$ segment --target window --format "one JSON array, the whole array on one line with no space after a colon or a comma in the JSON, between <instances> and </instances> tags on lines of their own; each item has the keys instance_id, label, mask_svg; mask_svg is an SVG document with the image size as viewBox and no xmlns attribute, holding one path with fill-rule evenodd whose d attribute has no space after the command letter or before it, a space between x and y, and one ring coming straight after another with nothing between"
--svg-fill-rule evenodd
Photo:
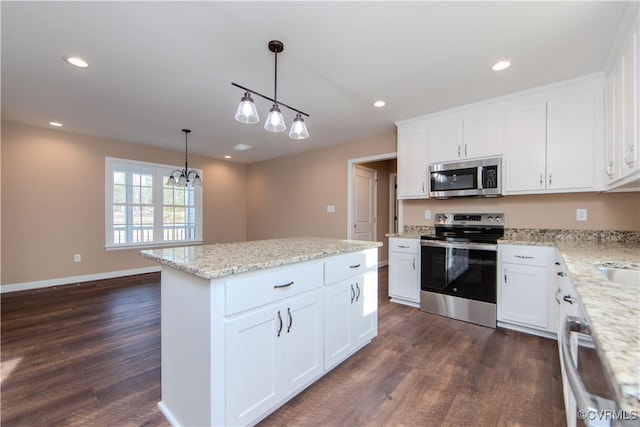
<instances>
[{"instance_id":1,"label":"window","mask_svg":"<svg viewBox=\"0 0 640 427\"><path fill-rule=\"evenodd\" d=\"M165 245L180 243L201 243L202 235L201 228L202 208L200 187L190 188L169 186L165 185L172 171L182 168L171 166L106 157L106 248L111 249ZM201 177L203 172L198 171Z\"/></svg>"}]
</instances>

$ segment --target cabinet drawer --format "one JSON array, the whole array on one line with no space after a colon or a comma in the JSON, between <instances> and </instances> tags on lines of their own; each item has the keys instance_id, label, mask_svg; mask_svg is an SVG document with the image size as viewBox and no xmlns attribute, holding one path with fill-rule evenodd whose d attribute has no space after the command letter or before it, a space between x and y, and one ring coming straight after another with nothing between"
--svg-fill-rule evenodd
<instances>
[{"instance_id":1,"label":"cabinet drawer","mask_svg":"<svg viewBox=\"0 0 640 427\"><path fill-rule=\"evenodd\" d=\"M228 316L256 307L305 292L323 286L323 263L316 262L307 264L284 267L280 267L271 272L250 273L247 277L236 280L230 280L225 283L225 314Z\"/></svg>"},{"instance_id":2,"label":"cabinet drawer","mask_svg":"<svg viewBox=\"0 0 640 427\"><path fill-rule=\"evenodd\" d=\"M499 245L500 260L501 262L525 265L548 266L553 262L554 248L545 246L510 245Z\"/></svg>"},{"instance_id":3,"label":"cabinet drawer","mask_svg":"<svg viewBox=\"0 0 640 427\"><path fill-rule=\"evenodd\" d=\"M362 252L356 252L327 259L325 262L325 283L331 283L357 275L363 272L367 269L366 262L366 253Z\"/></svg>"},{"instance_id":4,"label":"cabinet drawer","mask_svg":"<svg viewBox=\"0 0 640 427\"><path fill-rule=\"evenodd\" d=\"M416 254L418 253L418 249L420 244L420 240L416 238L389 238L389 251L394 252L398 252Z\"/></svg>"}]
</instances>

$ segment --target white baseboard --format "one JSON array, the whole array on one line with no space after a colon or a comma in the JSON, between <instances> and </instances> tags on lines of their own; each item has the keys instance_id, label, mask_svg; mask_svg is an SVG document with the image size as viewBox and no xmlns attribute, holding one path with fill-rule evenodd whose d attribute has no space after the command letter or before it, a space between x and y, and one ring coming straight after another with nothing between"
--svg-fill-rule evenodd
<instances>
[{"instance_id":1,"label":"white baseboard","mask_svg":"<svg viewBox=\"0 0 640 427\"><path fill-rule=\"evenodd\" d=\"M98 280L148 273L160 271L160 266L156 266L154 267L149 267L109 272L69 277L55 279L27 282L4 285L0 286L0 293L5 293L28 290L50 287L65 285Z\"/></svg>"}]
</instances>

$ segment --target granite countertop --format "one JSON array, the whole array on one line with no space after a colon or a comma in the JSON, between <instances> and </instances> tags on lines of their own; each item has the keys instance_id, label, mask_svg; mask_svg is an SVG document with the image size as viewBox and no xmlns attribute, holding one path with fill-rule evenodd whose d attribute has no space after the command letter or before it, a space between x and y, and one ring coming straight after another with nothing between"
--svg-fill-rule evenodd
<instances>
[{"instance_id":1,"label":"granite countertop","mask_svg":"<svg viewBox=\"0 0 640 427\"><path fill-rule=\"evenodd\" d=\"M384 245L380 242L375 242L312 237L301 237L299 238L288 238L207 245L157 249L140 251L142 256L160 263L194 275L204 279L211 279L273 267L306 261L379 247Z\"/></svg>"},{"instance_id":2,"label":"granite countertop","mask_svg":"<svg viewBox=\"0 0 640 427\"><path fill-rule=\"evenodd\" d=\"M556 246L565 263L572 281L579 295L586 319L590 326L592 335L600 358L612 381L621 409L628 411L640 411L640 287L611 282L602 275L596 266L605 265L612 267L640 269L640 247L639 243L585 241L581 240L556 241L519 236L501 240L499 244L514 244Z\"/></svg>"}]
</instances>

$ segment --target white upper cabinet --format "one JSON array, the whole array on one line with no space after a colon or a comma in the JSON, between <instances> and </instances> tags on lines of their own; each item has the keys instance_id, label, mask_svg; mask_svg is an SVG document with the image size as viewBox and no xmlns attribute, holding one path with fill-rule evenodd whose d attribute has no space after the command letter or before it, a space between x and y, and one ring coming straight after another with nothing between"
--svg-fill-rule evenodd
<instances>
[{"instance_id":1,"label":"white upper cabinet","mask_svg":"<svg viewBox=\"0 0 640 427\"><path fill-rule=\"evenodd\" d=\"M505 135L505 109L500 105L487 105L468 109L431 118L427 124L427 142L429 163L438 163L473 158L477 158L503 154L504 149Z\"/></svg>"},{"instance_id":2,"label":"white upper cabinet","mask_svg":"<svg viewBox=\"0 0 640 427\"><path fill-rule=\"evenodd\" d=\"M596 191L596 154L602 146L602 116L601 112L603 79L598 74L594 76L560 85L540 93L522 97L511 102L507 114L507 140L505 161L505 194L529 194L555 192Z\"/></svg>"},{"instance_id":3,"label":"white upper cabinet","mask_svg":"<svg viewBox=\"0 0 640 427\"><path fill-rule=\"evenodd\" d=\"M598 102L602 88L601 83L592 89L588 88L572 94L555 96L549 99L547 103L547 142L546 146L547 162L546 186L547 190L557 190L590 191L595 190L595 158L597 127L597 110L602 103Z\"/></svg>"},{"instance_id":4,"label":"white upper cabinet","mask_svg":"<svg viewBox=\"0 0 640 427\"><path fill-rule=\"evenodd\" d=\"M606 141L604 182L608 189L623 188L634 181L640 180L639 143L639 129L640 111L639 107L640 89L640 74L639 65L640 57L638 36L638 18L637 11L632 25L620 45L619 54L614 57L612 68L608 75L605 93L606 123ZM631 190L639 186L631 184Z\"/></svg>"},{"instance_id":5,"label":"white upper cabinet","mask_svg":"<svg viewBox=\"0 0 640 427\"><path fill-rule=\"evenodd\" d=\"M399 199L423 198L427 198L427 162L426 131L423 121L409 124L398 126L397 135L397 154L398 186L397 193Z\"/></svg>"}]
</instances>

